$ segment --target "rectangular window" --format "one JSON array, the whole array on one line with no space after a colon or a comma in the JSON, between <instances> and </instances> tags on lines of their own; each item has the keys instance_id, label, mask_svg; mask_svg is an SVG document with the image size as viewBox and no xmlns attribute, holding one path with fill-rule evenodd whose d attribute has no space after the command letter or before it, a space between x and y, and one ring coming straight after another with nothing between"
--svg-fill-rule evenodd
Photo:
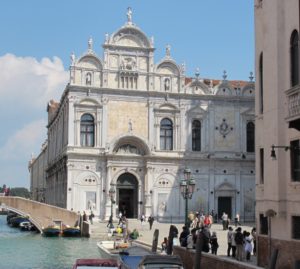
<instances>
[{"instance_id":1,"label":"rectangular window","mask_svg":"<svg viewBox=\"0 0 300 269\"><path fill-rule=\"evenodd\" d=\"M299 140L295 140L290 142L290 147L291 165L291 175L292 181L300 181L300 155Z\"/></svg>"},{"instance_id":2,"label":"rectangular window","mask_svg":"<svg viewBox=\"0 0 300 269\"><path fill-rule=\"evenodd\" d=\"M269 234L268 233L268 217L265 217L264 214L260 214L259 216L260 226L260 234L265 235Z\"/></svg>"},{"instance_id":3,"label":"rectangular window","mask_svg":"<svg viewBox=\"0 0 300 269\"><path fill-rule=\"evenodd\" d=\"M295 239L300 239L300 216L293 216L292 219L292 238Z\"/></svg>"},{"instance_id":4,"label":"rectangular window","mask_svg":"<svg viewBox=\"0 0 300 269\"><path fill-rule=\"evenodd\" d=\"M262 148L260 148L260 159L259 157L260 165L260 184L264 184L264 149Z\"/></svg>"}]
</instances>

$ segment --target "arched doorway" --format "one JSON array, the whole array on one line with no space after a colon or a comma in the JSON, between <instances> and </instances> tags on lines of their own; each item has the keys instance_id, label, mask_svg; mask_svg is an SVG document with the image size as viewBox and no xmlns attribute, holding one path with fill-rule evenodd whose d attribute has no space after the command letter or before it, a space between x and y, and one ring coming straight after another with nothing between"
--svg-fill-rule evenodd
<instances>
[{"instance_id":1,"label":"arched doorway","mask_svg":"<svg viewBox=\"0 0 300 269\"><path fill-rule=\"evenodd\" d=\"M129 173L125 173L118 177L116 188L117 188L117 203L119 211L120 212L128 218L137 218L138 216L138 182L135 176Z\"/></svg>"}]
</instances>

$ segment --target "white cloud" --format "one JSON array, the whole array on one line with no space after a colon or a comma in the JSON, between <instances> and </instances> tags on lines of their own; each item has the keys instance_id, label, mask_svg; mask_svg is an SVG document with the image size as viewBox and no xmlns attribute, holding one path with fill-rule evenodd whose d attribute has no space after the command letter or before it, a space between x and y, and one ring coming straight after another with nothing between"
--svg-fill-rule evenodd
<instances>
[{"instance_id":1,"label":"white cloud","mask_svg":"<svg viewBox=\"0 0 300 269\"><path fill-rule=\"evenodd\" d=\"M5 106L8 102L13 106L12 102L21 101L23 106L28 106L28 108L44 107L45 109L47 102L51 99L58 99L68 81L68 72L64 70L63 62L57 57L53 57L53 60L44 57L41 61L39 61L32 57L18 57L12 54L6 54L0 58L0 104Z\"/></svg>"},{"instance_id":2,"label":"white cloud","mask_svg":"<svg viewBox=\"0 0 300 269\"><path fill-rule=\"evenodd\" d=\"M46 138L46 120L38 120L33 122L32 122L18 130L11 136L7 140L5 144L0 149L0 160L8 160L13 161L26 160L30 161L30 156L35 150L37 153L41 146L41 144Z\"/></svg>"},{"instance_id":3,"label":"white cloud","mask_svg":"<svg viewBox=\"0 0 300 269\"><path fill-rule=\"evenodd\" d=\"M33 57L18 57L12 54L6 54L0 57L0 122L2 122L0 141L0 180L6 180L16 186L22 186L27 185L28 172L27 165L30 159L31 153L38 155L40 151L41 145L46 139L46 130L47 119L46 104L52 99L59 101L61 95L68 81L69 76L67 71L65 71L62 61L57 56L52 59L46 58L41 59L40 61Z\"/></svg>"}]
</instances>

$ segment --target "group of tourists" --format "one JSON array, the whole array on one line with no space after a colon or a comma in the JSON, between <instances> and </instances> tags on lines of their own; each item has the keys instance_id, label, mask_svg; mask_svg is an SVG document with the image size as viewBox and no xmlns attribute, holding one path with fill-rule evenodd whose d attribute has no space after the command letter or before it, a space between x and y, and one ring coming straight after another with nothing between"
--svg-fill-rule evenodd
<instances>
[{"instance_id":1,"label":"group of tourists","mask_svg":"<svg viewBox=\"0 0 300 269\"><path fill-rule=\"evenodd\" d=\"M229 227L227 235L227 241L228 245L227 252L227 256L235 258L240 261L246 259L246 261L250 261L251 254L256 255L256 228L252 228L251 232L249 232L245 230L242 232L242 228L240 227L236 228L234 231L232 227Z\"/></svg>"}]
</instances>

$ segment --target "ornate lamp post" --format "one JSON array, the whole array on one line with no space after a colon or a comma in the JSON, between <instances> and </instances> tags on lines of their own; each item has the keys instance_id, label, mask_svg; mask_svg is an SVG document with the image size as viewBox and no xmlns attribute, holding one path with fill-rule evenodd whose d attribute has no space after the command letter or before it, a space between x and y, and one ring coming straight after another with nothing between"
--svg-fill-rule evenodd
<instances>
[{"instance_id":1,"label":"ornate lamp post","mask_svg":"<svg viewBox=\"0 0 300 269\"><path fill-rule=\"evenodd\" d=\"M112 184L109 190L109 195L111 202L111 220L113 217L113 205L115 202L114 200L116 191L113 185Z\"/></svg>"},{"instance_id":2,"label":"ornate lamp post","mask_svg":"<svg viewBox=\"0 0 300 269\"><path fill-rule=\"evenodd\" d=\"M185 224L187 228L188 226L188 199L191 199L194 191L195 189L195 180L193 179L191 179L191 170L187 168L185 168L184 171L184 180L181 180L180 185L180 190L182 195L185 200Z\"/></svg>"}]
</instances>

